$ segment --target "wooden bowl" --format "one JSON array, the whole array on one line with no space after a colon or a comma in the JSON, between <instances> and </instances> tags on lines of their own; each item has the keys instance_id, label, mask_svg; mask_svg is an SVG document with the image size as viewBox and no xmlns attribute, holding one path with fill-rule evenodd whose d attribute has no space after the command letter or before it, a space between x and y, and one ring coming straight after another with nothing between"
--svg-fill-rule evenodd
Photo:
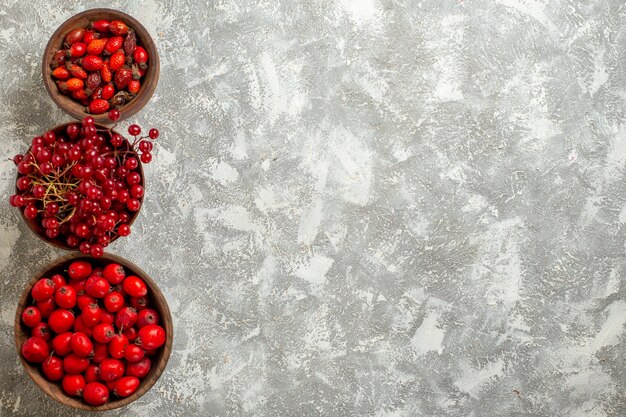
<instances>
[{"instance_id":1,"label":"wooden bowl","mask_svg":"<svg viewBox=\"0 0 626 417\"><path fill-rule=\"evenodd\" d=\"M143 271L131 262L121 257L105 253L101 258L95 258L80 254L72 254L59 258L44 268L28 282L20 298L15 315L14 330L16 347L22 364L30 377L42 391L55 400L67 406L82 410L97 411L103 411L118 408L129 404L144 395L157 381L166 367L172 349L173 337L173 325L169 308L164 296L154 281ZM161 318L161 324L166 332L166 342L159 350L156 356L152 359L152 365L148 374L142 381L137 391L129 397L111 400L104 405L95 407L89 405L80 398L70 397L63 392L60 383L48 381L37 366L26 361L21 354L21 346L29 337L30 333L28 328L21 322L21 314L25 307L32 304L31 289L35 282L42 277L49 277L55 273L62 273L66 276L67 268L71 262L77 260L87 260L94 265L102 266L114 262L123 265L127 271L143 279L149 289L148 296L153 307L159 314ZM111 394L110 398L114 398Z\"/></svg>"},{"instance_id":2,"label":"wooden bowl","mask_svg":"<svg viewBox=\"0 0 626 417\"><path fill-rule=\"evenodd\" d=\"M120 20L136 31L137 39L137 44L145 48L149 55L148 69L141 81L142 86L137 95L128 103L120 108L121 116L120 121L134 115L146 105L154 93L159 79L160 67L159 59L155 43L146 29L134 18L120 11L103 8L96 8L79 13L66 20L54 33L48 42L43 55L42 64L42 74L45 87L53 101L64 111L76 119L81 119L89 114L83 105L71 98L60 93L51 76L50 62L53 56L62 46L66 34L76 28L85 27L91 22L102 19L111 20ZM90 115L99 123L111 123L106 113L98 115Z\"/></svg>"},{"instance_id":3,"label":"wooden bowl","mask_svg":"<svg viewBox=\"0 0 626 417\"><path fill-rule=\"evenodd\" d=\"M24 216L23 208L20 208L19 211L22 218L31 230L40 238L44 241L58 248L74 251L78 251L78 248L73 248L67 245L64 239L59 238L51 239L46 236L44 228L38 222L29 219ZM76 122L71 122L59 125L51 129L57 136L63 132L64 133L66 128L68 125L78 123ZM137 157L138 162L139 162L137 170L142 178L139 183L145 191L145 182L142 163L139 157ZM131 212L131 216L128 225L131 226L136 219L143 205L143 204L145 194L139 199L141 204L140 209L135 212ZM97 129L108 129L108 127L100 124L96 124ZM111 243L118 239L119 235L110 240ZM15 193L17 194L19 191L16 184ZM18 173L16 177L16 180L22 176ZM119 133L118 131L112 130L113 133Z\"/></svg>"}]
</instances>

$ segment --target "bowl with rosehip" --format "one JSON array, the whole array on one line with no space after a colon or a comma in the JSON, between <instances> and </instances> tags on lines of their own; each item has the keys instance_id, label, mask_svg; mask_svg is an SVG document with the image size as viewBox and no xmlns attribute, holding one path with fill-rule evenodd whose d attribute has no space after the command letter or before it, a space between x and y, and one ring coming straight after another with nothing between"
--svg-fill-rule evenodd
<instances>
[{"instance_id":1,"label":"bowl with rosehip","mask_svg":"<svg viewBox=\"0 0 626 417\"><path fill-rule=\"evenodd\" d=\"M90 9L73 16L67 20L54 32L45 49L42 62L42 74L45 87L52 99L61 109L75 118L80 119L90 114L100 123L107 123L106 113L111 109L120 109L123 119L132 116L145 106L153 94L158 82L160 68L158 55L155 44L147 30L134 18L122 12L111 9Z\"/></svg>"},{"instance_id":2,"label":"bowl with rosehip","mask_svg":"<svg viewBox=\"0 0 626 417\"><path fill-rule=\"evenodd\" d=\"M130 227L136 218L143 203L145 184L142 164L152 162L153 141L159 136L159 130L152 128L144 136L140 126L133 124L128 127L128 134L133 137L132 142L112 128L94 123L92 116L87 116L80 122L62 124L32 139L30 148L25 153L14 156L17 172L15 193L8 199L11 205L20 209L21 215L31 230L45 241L57 247L70 250L77 250L93 256L101 256L107 246L121 236L128 236L131 231ZM119 110L108 111L111 119L119 118Z\"/></svg>"},{"instance_id":3,"label":"bowl with rosehip","mask_svg":"<svg viewBox=\"0 0 626 417\"><path fill-rule=\"evenodd\" d=\"M85 410L109 410L129 404L147 392L156 382L166 367L172 349L173 331L171 315L165 298L153 280L137 266L121 257L108 254L97 258L76 254L57 259L28 282L19 302L14 322L15 340L20 360L29 376L50 397L68 406Z\"/></svg>"}]
</instances>

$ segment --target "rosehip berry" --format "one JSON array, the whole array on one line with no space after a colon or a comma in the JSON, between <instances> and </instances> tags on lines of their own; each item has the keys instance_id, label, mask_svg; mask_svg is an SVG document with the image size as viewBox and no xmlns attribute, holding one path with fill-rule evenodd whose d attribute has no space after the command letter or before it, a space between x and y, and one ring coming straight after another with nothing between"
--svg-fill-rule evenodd
<instances>
[{"instance_id":1,"label":"rosehip berry","mask_svg":"<svg viewBox=\"0 0 626 417\"><path fill-rule=\"evenodd\" d=\"M115 20L110 22L109 30L115 35L124 35L128 34L129 31L129 27L123 22L118 20Z\"/></svg>"},{"instance_id":2,"label":"rosehip berry","mask_svg":"<svg viewBox=\"0 0 626 417\"><path fill-rule=\"evenodd\" d=\"M47 358L49 354L49 350L48 345L45 340L38 337L31 337L26 340L22 346L21 350L22 354L27 361L34 363L41 363Z\"/></svg>"},{"instance_id":3,"label":"rosehip berry","mask_svg":"<svg viewBox=\"0 0 626 417\"><path fill-rule=\"evenodd\" d=\"M85 28L77 28L72 30L66 35L65 39L65 43L69 44L67 45L72 45L82 40L85 32Z\"/></svg>"},{"instance_id":4,"label":"rosehip berry","mask_svg":"<svg viewBox=\"0 0 626 417\"><path fill-rule=\"evenodd\" d=\"M91 25L92 29L93 29L98 32L103 33L109 32L110 28L110 21L106 20L97 20L99 21L92 22Z\"/></svg>"},{"instance_id":5,"label":"rosehip berry","mask_svg":"<svg viewBox=\"0 0 626 417\"><path fill-rule=\"evenodd\" d=\"M133 57L134 61L138 64L146 64L148 60L148 54L144 48L140 46L137 46L134 53Z\"/></svg>"},{"instance_id":6,"label":"rosehip berry","mask_svg":"<svg viewBox=\"0 0 626 417\"><path fill-rule=\"evenodd\" d=\"M101 383L97 382L90 382L85 385L83 389L83 399L89 404L93 406L99 406L105 404L109 399L109 391L107 387Z\"/></svg>"},{"instance_id":7,"label":"rosehip berry","mask_svg":"<svg viewBox=\"0 0 626 417\"><path fill-rule=\"evenodd\" d=\"M34 306L28 306L23 310L21 317L24 324L28 327L32 328L36 326L41 322L42 316L40 311Z\"/></svg>"},{"instance_id":8,"label":"rosehip berry","mask_svg":"<svg viewBox=\"0 0 626 417\"><path fill-rule=\"evenodd\" d=\"M75 318L73 314L70 310L64 309L56 309L50 316L48 320L48 324L51 330L58 334L63 333L71 329L74 323Z\"/></svg>"},{"instance_id":9,"label":"rosehip berry","mask_svg":"<svg viewBox=\"0 0 626 417\"><path fill-rule=\"evenodd\" d=\"M85 386L85 380L83 376L78 374L74 375L64 375L62 382L62 386L63 390L67 395L79 397L83 395L83 390Z\"/></svg>"},{"instance_id":10,"label":"rosehip berry","mask_svg":"<svg viewBox=\"0 0 626 417\"><path fill-rule=\"evenodd\" d=\"M45 376L51 381L58 381L62 379L65 375L63 364L62 360L58 357L53 355L44 360L42 364L42 370Z\"/></svg>"}]
</instances>

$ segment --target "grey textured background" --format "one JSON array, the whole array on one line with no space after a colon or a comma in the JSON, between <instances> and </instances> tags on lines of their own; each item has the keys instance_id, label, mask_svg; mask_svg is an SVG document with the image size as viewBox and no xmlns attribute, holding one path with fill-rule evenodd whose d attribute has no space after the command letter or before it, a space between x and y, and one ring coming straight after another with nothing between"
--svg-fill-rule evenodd
<instances>
[{"instance_id":1,"label":"grey textured background","mask_svg":"<svg viewBox=\"0 0 626 417\"><path fill-rule=\"evenodd\" d=\"M68 119L47 97L39 75L40 56L49 36L64 19L89 7L112 6L138 17L157 40L163 67L155 97L136 119L145 126L156 125L163 131L154 163L147 168L147 201L131 236L108 249L140 264L162 285L175 318L175 349L166 373L147 396L110 416L493 416L626 416L624 243L626 235L626 75L626 7L622 1L458 0L217 1L99 2L75 1L31 2L4 0L0 6L0 134L2 138L0 241L0 415L78 415L46 398L22 371L13 345L12 322L21 285L40 267L63 253L41 244L6 203L13 186L14 168L5 158L23 150L32 136Z\"/></svg>"}]
</instances>

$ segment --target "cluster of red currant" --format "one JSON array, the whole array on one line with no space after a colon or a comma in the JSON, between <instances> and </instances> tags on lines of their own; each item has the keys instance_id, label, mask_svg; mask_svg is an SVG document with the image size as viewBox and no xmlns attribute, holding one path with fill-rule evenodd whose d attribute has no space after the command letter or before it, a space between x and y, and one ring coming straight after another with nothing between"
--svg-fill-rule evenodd
<instances>
[{"instance_id":1,"label":"cluster of red currant","mask_svg":"<svg viewBox=\"0 0 626 417\"><path fill-rule=\"evenodd\" d=\"M130 224L141 206L144 190L140 162L147 163L152 161L153 140L158 138L159 130L151 128L146 136L141 136L141 127L133 123L128 129L128 133L135 138L132 143L110 128L96 125L92 116L87 116L79 123L68 124L65 128L47 132L33 138L30 149L24 154L12 158L18 169L17 192L8 200L12 206L21 208L26 219L47 238L69 248L77 248L87 255L101 256L106 246L119 236L129 236ZM115 109L108 112L109 120L118 121L121 113Z\"/></svg>"}]
</instances>

